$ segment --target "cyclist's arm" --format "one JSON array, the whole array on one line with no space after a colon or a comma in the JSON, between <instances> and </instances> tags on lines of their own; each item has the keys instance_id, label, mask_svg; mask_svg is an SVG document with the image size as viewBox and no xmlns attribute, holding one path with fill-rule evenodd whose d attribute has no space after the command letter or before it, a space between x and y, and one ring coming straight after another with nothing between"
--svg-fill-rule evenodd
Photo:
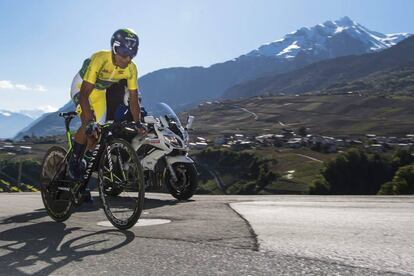
<instances>
[{"instance_id":1,"label":"cyclist's arm","mask_svg":"<svg viewBox=\"0 0 414 276\"><path fill-rule=\"evenodd\" d=\"M89 101L89 96L94 88L95 88L95 85L90 83L86 81L83 81L81 86L80 93L80 104L85 120L83 123L85 124L94 119L93 111L92 110Z\"/></svg>"},{"instance_id":2,"label":"cyclist's arm","mask_svg":"<svg viewBox=\"0 0 414 276\"><path fill-rule=\"evenodd\" d=\"M91 58L85 61L86 63L85 71L81 75L83 80L80 91L80 103L83 115L83 119L82 123L86 125L89 121L94 120L94 115L89 102L89 97L92 91L95 87L95 84L100 70L101 70L104 60L101 56L101 52L96 52L98 53L93 54ZM80 70L82 71L85 69L83 68Z\"/></svg>"},{"instance_id":3,"label":"cyclist's arm","mask_svg":"<svg viewBox=\"0 0 414 276\"><path fill-rule=\"evenodd\" d=\"M141 122L140 106L138 98L138 90L128 90L129 92L129 96L130 102L129 104L131 113L134 121L137 122Z\"/></svg>"},{"instance_id":4,"label":"cyclist's arm","mask_svg":"<svg viewBox=\"0 0 414 276\"><path fill-rule=\"evenodd\" d=\"M129 102L130 109L133 119L136 123L140 123L141 122L140 113L140 106L138 96L138 73L136 65L132 62L129 67L130 72L130 76L127 80L127 86L129 91L129 95L130 103Z\"/></svg>"}]
</instances>

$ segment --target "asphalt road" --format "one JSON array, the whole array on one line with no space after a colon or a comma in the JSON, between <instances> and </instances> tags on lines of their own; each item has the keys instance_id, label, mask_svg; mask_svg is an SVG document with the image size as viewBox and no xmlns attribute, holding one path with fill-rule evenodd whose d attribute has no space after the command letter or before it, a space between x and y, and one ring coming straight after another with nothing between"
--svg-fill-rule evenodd
<instances>
[{"instance_id":1,"label":"asphalt road","mask_svg":"<svg viewBox=\"0 0 414 276\"><path fill-rule=\"evenodd\" d=\"M55 223L45 214L39 193L26 194L0 194L0 275L131 275L299 275L355 275L406 274L413 273L413 216L414 198L348 197L264 196L195 196L192 201L178 202L168 195L152 194L147 195L142 222L149 222L159 219L172 221L166 224L133 227L128 231L119 231L113 228L97 225L107 220L96 199L94 205L83 207L64 223Z\"/></svg>"},{"instance_id":2,"label":"asphalt road","mask_svg":"<svg viewBox=\"0 0 414 276\"><path fill-rule=\"evenodd\" d=\"M299 256L308 258L331 261L358 267L363 267L403 273L414 274L414 197L407 197L302 197L268 202L264 201L230 204L233 208L249 221L258 237L261 250L274 252L278 254Z\"/></svg>"}]
</instances>

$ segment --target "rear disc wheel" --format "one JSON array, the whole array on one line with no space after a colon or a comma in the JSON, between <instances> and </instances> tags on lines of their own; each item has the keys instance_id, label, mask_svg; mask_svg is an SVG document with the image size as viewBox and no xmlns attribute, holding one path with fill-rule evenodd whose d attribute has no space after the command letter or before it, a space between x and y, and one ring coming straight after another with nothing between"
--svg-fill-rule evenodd
<instances>
[{"instance_id":1,"label":"rear disc wheel","mask_svg":"<svg viewBox=\"0 0 414 276\"><path fill-rule=\"evenodd\" d=\"M42 201L49 216L54 220L58 222L62 222L68 219L72 215L73 204L69 192L58 190L59 181L66 181L66 175L67 165L65 157L67 153L65 149L53 145L48 151L43 159L41 171L41 189Z\"/></svg>"}]
</instances>

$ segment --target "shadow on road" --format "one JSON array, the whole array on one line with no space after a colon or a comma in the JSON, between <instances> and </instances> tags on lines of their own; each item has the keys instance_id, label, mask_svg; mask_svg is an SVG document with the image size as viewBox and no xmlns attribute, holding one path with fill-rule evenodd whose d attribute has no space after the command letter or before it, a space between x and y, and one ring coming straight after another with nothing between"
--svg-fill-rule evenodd
<instances>
[{"instance_id":1,"label":"shadow on road","mask_svg":"<svg viewBox=\"0 0 414 276\"><path fill-rule=\"evenodd\" d=\"M2 254L0 257L1 274L8 275L24 274L41 275L48 275L60 268L74 261L80 261L85 257L105 254L122 247L134 240L135 236L131 231L106 230L80 235L81 231L76 231L82 229L77 227L69 228L63 223L49 222L42 222L35 224L27 225L7 230L0 233L0 240L1 244L8 244L0 246Z\"/></svg>"},{"instance_id":2,"label":"shadow on road","mask_svg":"<svg viewBox=\"0 0 414 276\"><path fill-rule=\"evenodd\" d=\"M33 221L44 217L48 217L46 210L43 208L39 209L37 209L33 212L15 215L15 216L5 218L0 221L0 225L4 224L17 223L25 223ZM80 206L75 209L74 213L91 212L93 212L99 210L99 205L96 201L92 204L85 204Z\"/></svg>"},{"instance_id":3,"label":"shadow on road","mask_svg":"<svg viewBox=\"0 0 414 276\"><path fill-rule=\"evenodd\" d=\"M37 209L33 212L26 213L13 216L5 218L0 220L0 225L3 225L15 223L20 223L35 222L35 220L43 218L48 216L46 210L43 208ZM144 202L144 210L153 209L166 206L173 206L179 204L184 204L188 202L192 202L192 200L184 201L179 201L175 199L168 200L152 199L146 198ZM79 207L75 209L74 213L90 212L98 211L100 208L100 203L98 198L95 199L93 204L84 204Z\"/></svg>"},{"instance_id":4,"label":"shadow on road","mask_svg":"<svg viewBox=\"0 0 414 276\"><path fill-rule=\"evenodd\" d=\"M39 209L34 212L26 213L17 215L10 217L5 218L1 220L0 225L2 225L14 223L25 223L47 216L45 209Z\"/></svg>"},{"instance_id":5,"label":"shadow on road","mask_svg":"<svg viewBox=\"0 0 414 276\"><path fill-rule=\"evenodd\" d=\"M130 231L121 231L114 229L104 230L92 233L89 232L85 234L80 227L69 227L65 224L52 221L37 221L48 216L44 208L33 210L35 211L5 218L0 221L0 225L10 225L14 224L15 228L9 229L0 233L0 264L1 270L0 274L9 275L47 275L55 273L61 268L75 261L81 261L85 257L101 255L123 247L133 241L135 237L134 233ZM187 202L180 202L174 199L168 200L153 199L145 198L145 209L150 209L181 204ZM87 205L75 211L77 212L90 212L98 210L100 206L96 200L93 205Z\"/></svg>"}]
</instances>

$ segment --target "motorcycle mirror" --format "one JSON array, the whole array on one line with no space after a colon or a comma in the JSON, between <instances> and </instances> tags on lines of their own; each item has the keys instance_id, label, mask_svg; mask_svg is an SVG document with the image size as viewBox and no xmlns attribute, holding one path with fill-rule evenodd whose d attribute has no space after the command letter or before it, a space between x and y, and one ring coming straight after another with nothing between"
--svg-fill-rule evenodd
<instances>
[{"instance_id":1,"label":"motorcycle mirror","mask_svg":"<svg viewBox=\"0 0 414 276\"><path fill-rule=\"evenodd\" d=\"M186 129L191 129L193 122L195 117L193 116L188 116L187 121Z\"/></svg>"},{"instance_id":2,"label":"motorcycle mirror","mask_svg":"<svg viewBox=\"0 0 414 276\"><path fill-rule=\"evenodd\" d=\"M157 120L152 116L145 116L144 118L144 122L149 124L153 124L157 123Z\"/></svg>"}]
</instances>

